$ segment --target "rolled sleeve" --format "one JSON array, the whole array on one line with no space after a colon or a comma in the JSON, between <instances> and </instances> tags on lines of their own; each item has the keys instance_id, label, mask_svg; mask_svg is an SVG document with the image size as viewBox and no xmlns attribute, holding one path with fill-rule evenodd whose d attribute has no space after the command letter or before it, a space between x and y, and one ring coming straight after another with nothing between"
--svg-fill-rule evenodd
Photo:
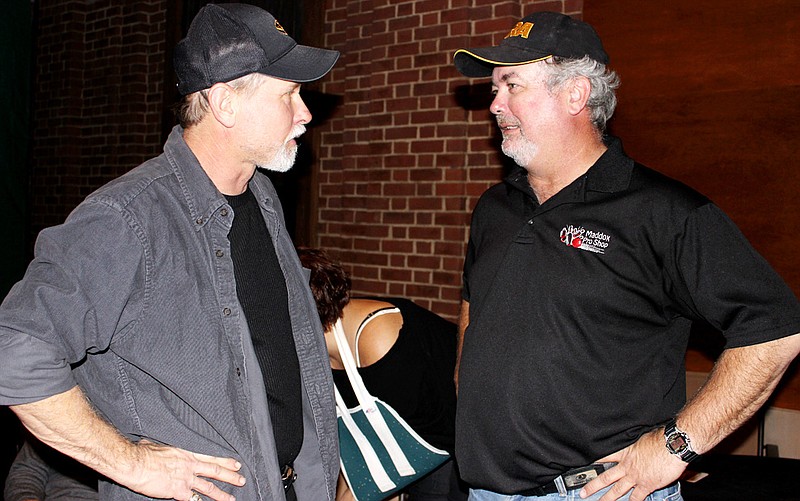
<instances>
[{"instance_id":1,"label":"rolled sleeve","mask_svg":"<svg viewBox=\"0 0 800 501\"><path fill-rule=\"evenodd\" d=\"M88 355L107 350L114 335L133 323L141 311L143 256L142 245L120 209L109 204L85 202L74 211L64 224L43 230L37 240L35 256L23 279L12 288L0 308L0 405L13 405L37 401L68 390L77 384L71 370L71 364L78 364Z\"/></svg>"},{"instance_id":2,"label":"rolled sleeve","mask_svg":"<svg viewBox=\"0 0 800 501\"><path fill-rule=\"evenodd\" d=\"M70 368L63 355L52 345L24 333L6 333L0 340L0 367L4 367L0 381L0 405L15 405L28 403L67 391L76 385Z\"/></svg>"}]
</instances>

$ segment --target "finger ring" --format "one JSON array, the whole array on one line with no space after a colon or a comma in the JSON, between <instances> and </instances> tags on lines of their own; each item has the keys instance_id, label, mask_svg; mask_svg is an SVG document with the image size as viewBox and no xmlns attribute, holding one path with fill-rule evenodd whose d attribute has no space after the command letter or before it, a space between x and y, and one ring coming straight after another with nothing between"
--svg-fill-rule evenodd
<instances>
[{"instance_id":1,"label":"finger ring","mask_svg":"<svg viewBox=\"0 0 800 501\"><path fill-rule=\"evenodd\" d=\"M192 492L192 494L190 498L189 497L189 501L202 501L201 495L196 492Z\"/></svg>"}]
</instances>

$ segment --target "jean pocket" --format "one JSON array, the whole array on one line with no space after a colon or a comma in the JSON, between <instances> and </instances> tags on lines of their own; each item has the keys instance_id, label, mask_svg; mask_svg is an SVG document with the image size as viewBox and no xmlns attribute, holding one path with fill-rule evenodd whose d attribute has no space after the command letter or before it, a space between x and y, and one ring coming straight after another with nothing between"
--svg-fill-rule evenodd
<instances>
[{"instance_id":1,"label":"jean pocket","mask_svg":"<svg viewBox=\"0 0 800 501\"><path fill-rule=\"evenodd\" d=\"M680 483L675 485L675 492L669 493L670 494L663 493L657 496L652 495L648 497L648 500L655 501L683 501L681 493Z\"/></svg>"}]
</instances>

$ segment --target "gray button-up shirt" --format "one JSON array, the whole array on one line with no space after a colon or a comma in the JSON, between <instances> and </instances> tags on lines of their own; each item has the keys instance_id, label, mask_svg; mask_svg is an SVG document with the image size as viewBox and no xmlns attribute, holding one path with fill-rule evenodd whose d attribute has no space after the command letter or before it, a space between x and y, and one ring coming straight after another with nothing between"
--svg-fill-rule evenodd
<instances>
[{"instance_id":1,"label":"gray button-up shirt","mask_svg":"<svg viewBox=\"0 0 800 501\"><path fill-rule=\"evenodd\" d=\"M234 213L183 140L181 127L174 128L165 146L164 153L99 189L76 208L64 224L44 230L37 239L35 257L22 281L15 285L0 308L0 405L14 405L39 400L79 385L101 415L132 440L146 439L205 454L239 459L247 484L241 488L218 482L218 486L242 500L284 500L261 372L237 296L228 235ZM338 470L338 446L331 377L323 333L307 281L283 223L283 213L274 188L266 176L258 171L250 182L275 245L289 295L289 309L302 378L305 439L296 463L298 499L333 500ZM117 485L101 482L100 492L102 499L144 499Z\"/></svg>"}]
</instances>

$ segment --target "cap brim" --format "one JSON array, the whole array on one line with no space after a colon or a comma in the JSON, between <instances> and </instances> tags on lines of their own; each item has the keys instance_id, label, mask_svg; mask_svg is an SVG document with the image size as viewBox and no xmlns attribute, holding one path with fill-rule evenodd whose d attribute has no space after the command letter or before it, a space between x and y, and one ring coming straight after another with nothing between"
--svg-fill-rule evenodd
<instances>
[{"instance_id":1,"label":"cap brim","mask_svg":"<svg viewBox=\"0 0 800 501\"><path fill-rule=\"evenodd\" d=\"M298 44L282 57L259 72L270 76L290 81L301 83L309 82L320 79L330 71L340 56L338 51L324 49L306 46Z\"/></svg>"},{"instance_id":2,"label":"cap brim","mask_svg":"<svg viewBox=\"0 0 800 501\"><path fill-rule=\"evenodd\" d=\"M512 66L533 63L552 57L552 54L543 54L525 51L515 47L501 46L467 49L459 49L454 56L454 64L459 72L468 77L488 77L492 75L493 69L497 66Z\"/></svg>"}]
</instances>

